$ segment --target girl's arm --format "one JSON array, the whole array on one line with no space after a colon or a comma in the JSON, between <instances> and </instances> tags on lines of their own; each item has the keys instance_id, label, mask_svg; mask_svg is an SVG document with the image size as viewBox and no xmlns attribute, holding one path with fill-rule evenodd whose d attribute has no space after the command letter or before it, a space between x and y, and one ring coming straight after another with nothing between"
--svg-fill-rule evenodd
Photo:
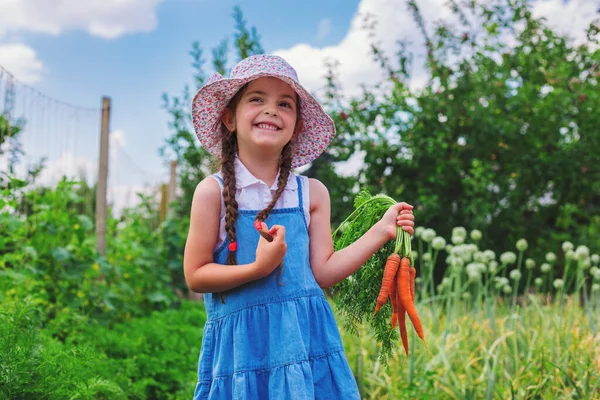
<instances>
[{"instance_id":1,"label":"girl's arm","mask_svg":"<svg viewBox=\"0 0 600 400\"><path fill-rule=\"evenodd\" d=\"M233 266L218 264L213 262L213 253L218 235L220 219L221 197L220 185L213 179L209 177L200 182L195 190L191 209L190 226L184 253L184 274L187 285L192 291L200 293L219 292L228 290L268 275L282 260L286 250L285 240L285 231L283 227L273 226L270 231L274 237L272 244L261 238L257 248L257 258L255 262L248 264Z\"/></svg>"},{"instance_id":2,"label":"girl's arm","mask_svg":"<svg viewBox=\"0 0 600 400\"><path fill-rule=\"evenodd\" d=\"M330 197L327 189L322 183L315 179L309 179L310 207L311 214L309 231L310 241L310 258L312 271L318 284L322 287L330 287L340 282L360 268L376 251L388 241L396 238L397 224L412 235L414 225L412 211L412 207L404 203L399 203L391 207L381 219L358 240L345 248L334 252L330 223Z\"/></svg>"}]
</instances>

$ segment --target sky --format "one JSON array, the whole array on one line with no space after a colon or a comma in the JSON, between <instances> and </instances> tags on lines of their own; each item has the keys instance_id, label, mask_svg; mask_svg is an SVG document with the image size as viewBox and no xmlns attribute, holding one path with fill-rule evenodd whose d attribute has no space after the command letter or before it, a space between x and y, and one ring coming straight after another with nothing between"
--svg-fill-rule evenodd
<instances>
[{"instance_id":1,"label":"sky","mask_svg":"<svg viewBox=\"0 0 600 400\"><path fill-rule=\"evenodd\" d=\"M198 40L210 59L210 50L234 33L233 6L240 5L249 26L257 28L264 51L283 56L297 71L301 83L318 96L325 83L324 59L331 58L339 61L339 78L346 95L358 93L361 84L375 84L382 78L382 72L369 55L369 40L362 26L365 15L370 14L378 21L374 33L382 48L394 54L398 39L408 40L418 49L422 41L403 0L305 0L301 2L204 0L0 0L0 64L21 83L51 98L82 107L99 108L103 96L111 97L111 157L120 157L118 179L111 177L125 187L140 184L142 179L166 180L166 162L158 155L158 149L171 133L168 127L169 116L162 106L162 94L179 95L186 84L192 84L191 45ZM585 27L597 14L600 4L598 0L537 0L532 3L535 15L547 17L549 23L564 33L581 38ZM80 140L85 149L48 156L81 161L91 169L95 168L99 114L92 112L78 120L91 132L78 136L78 127L55 122L55 131L48 129L50 147L64 131L72 131L69 140ZM451 17L444 0L417 0L428 24ZM427 78L416 64L413 78L415 86Z\"/></svg>"}]
</instances>

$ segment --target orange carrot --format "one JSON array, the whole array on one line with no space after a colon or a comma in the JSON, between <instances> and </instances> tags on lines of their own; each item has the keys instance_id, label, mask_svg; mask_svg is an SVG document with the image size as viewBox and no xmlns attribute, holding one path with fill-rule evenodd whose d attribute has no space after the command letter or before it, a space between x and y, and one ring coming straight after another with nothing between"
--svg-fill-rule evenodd
<instances>
[{"instance_id":1,"label":"orange carrot","mask_svg":"<svg viewBox=\"0 0 600 400\"><path fill-rule=\"evenodd\" d=\"M406 311L404 307L400 298L400 292L398 289L396 293L397 299L397 308L398 322L402 343L405 350L406 355L409 355L408 343L408 339L406 325ZM400 284L400 273L398 272L396 279L398 288Z\"/></svg>"},{"instance_id":2,"label":"orange carrot","mask_svg":"<svg viewBox=\"0 0 600 400\"><path fill-rule=\"evenodd\" d=\"M386 302L389 294L391 285L398 270L400 262L400 255L395 253L390 255L387 259L382 280L381 288L376 302L376 306L374 316Z\"/></svg>"},{"instance_id":3,"label":"orange carrot","mask_svg":"<svg viewBox=\"0 0 600 400\"><path fill-rule=\"evenodd\" d=\"M424 341L424 335L423 330L414 302L412 298L410 286L411 286L410 271L410 262L409 258L405 257L400 261L399 276L399 284L398 291L402 304L406 310L407 314L408 314L419 337Z\"/></svg>"},{"instance_id":4,"label":"orange carrot","mask_svg":"<svg viewBox=\"0 0 600 400\"><path fill-rule=\"evenodd\" d=\"M389 295L391 301L393 313L392 311L392 322L391 320L392 329L394 329L396 325L398 315L397 312L397 278L396 280L397 273L392 282Z\"/></svg>"},{"instance_id":5,"label":"orange carrot","mask_svg":"<svg viewBox=\"0 0 600 400\"><path fill-rule=\"evenodd\" d=\"M410 281L411 295L413 303L414 303L415 295L415 286L416 270L412 265L410 268Z\"/></svg>"}]
</instances>

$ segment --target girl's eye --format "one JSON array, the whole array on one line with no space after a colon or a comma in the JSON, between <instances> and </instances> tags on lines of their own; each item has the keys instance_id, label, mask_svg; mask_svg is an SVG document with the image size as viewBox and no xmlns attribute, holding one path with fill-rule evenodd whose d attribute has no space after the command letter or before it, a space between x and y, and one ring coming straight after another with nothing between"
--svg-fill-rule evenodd
<instances>
[{"instance_id":1,"label":"girl's eye","mask_svg":"<svg viewBox=\"0 0 600 400\"><path fill-rule=\"evenodd\" d=\"M262 99L255 97L256 98L252 98L251 97L250 102L252 102L262 101Z\"/></svg>"},{"instance_id":2,"label":"girl's eye","mask_svg":"<svg viewBox=\"0 0 600 400\"><path fill-rule=\"evenodd\" d=\"M290 104L286 102L282 102L281 104L280 102L280 106L286 107L288 108L292 108L291 104Z\"/></svg>"}]
</instances>

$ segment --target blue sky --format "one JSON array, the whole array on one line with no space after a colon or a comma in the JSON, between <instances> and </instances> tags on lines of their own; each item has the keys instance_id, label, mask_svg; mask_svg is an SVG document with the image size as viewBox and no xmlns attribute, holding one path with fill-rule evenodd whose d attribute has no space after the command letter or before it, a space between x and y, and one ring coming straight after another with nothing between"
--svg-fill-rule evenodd
<instances>
[{"instance_id":1,"label":"blue sky","mask_svg":"<svg viewBox=\"0 0 600 400\"><path fill-rule=\"evenodd\" d=\"M257 27L265 52L282 55L298 70L300 81L316 94L324 85L323 59L332 57L340 61L340 79L346 94L356 93L359 84L377 83L383 74L369 55L369 39L362 28L362 15L369 13L379 21L375 33L383 48L393 54L398 39L413 41L417 57L413 79L416 85L427 79L419 65L420 35L402 0L305 0L301 2L204 0L20 0L16 2L0 2L0 64L25 83L51 97L85 107L100 107L101 97L105 95L112 98L112 147L120 146L131 162L119 163L121 170L113 181L125 185L139 184L142 175L124 172L134 164L157 179L166 174L166 168L158 155L158 149L170 133L167 126L168 115L161 107L161 94L179 95L185 84L192 82L191 58L188 54L193 41L199 40L209 59L211 49L234 33L233 6L240 4L248 25ZM589 23L597 8L597 0L536 0L534 11L570 34L581 35L583 26ZM443 0L419 0L427 24L450 15ZM94 152L97 146L94 130L98 130L93 114L89 118L89 150ZM61 128L57 127L51 135L61 135ZM92 160L94 155L82 155ZM83 157L75 153L71 158Z\"/></svg>"},{"instance_id":2,"label":"blue sky","mask_svg":"<svg viewBox=\"0 0 600 400\"><path fill-rule=\"evenodd\" d=\"M101 96L106 95L112 98L111 129L122 131L125 149L137 164L152 172L162 170L157 150L163 139L169 134L167 126L168 115L161 108L161 96L164 92L178 95L186 83L192 82L191 58L188 54L193 41L199 40L209 58L211 49L227 36L232 37L234 22L231 15L236 1L168 0L158 4L156 8L157 25L153 31L134 33L111 39L90 35L86 30L78 29L66 30L59 35L25 31L13 36L35 50L37 57L44 65L40 80L32 84L41 92L69 103L89 107L99 107ZM261 0L242 8L249 26L256 26L261 36L263 48L267 51L291 47L300 41L315 46L325 46L339 42L346 32L359 1L353 0L339 0L324 2L313 0L304 1L301 7L289 5L282 7L280 2ZM321 24L330 28L318 31Z\"/></svg>"}]
</instances>

